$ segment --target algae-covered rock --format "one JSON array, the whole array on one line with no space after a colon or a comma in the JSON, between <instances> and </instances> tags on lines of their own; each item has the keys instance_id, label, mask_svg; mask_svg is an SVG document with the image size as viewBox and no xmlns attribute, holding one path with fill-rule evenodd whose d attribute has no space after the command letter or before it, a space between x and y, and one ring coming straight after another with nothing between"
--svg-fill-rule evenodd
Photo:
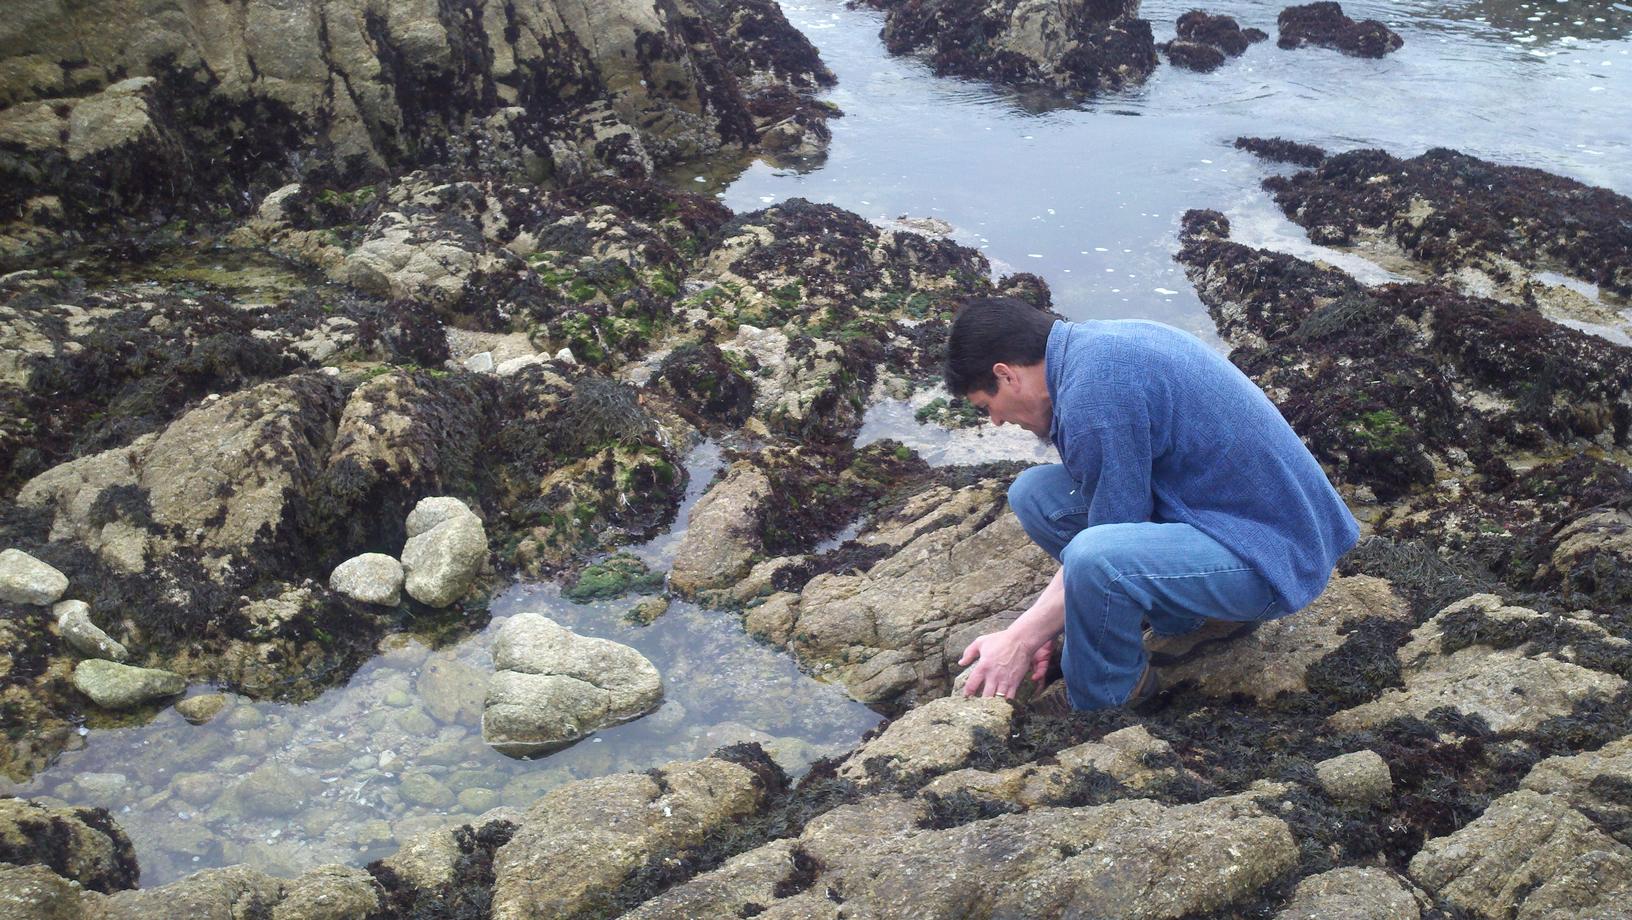
<instances>
[{"instance_id":1,"label":"algae-covered rock","mask_svg":"<svg viewBox=\"0 0 1632 920\"><path fill-rule=\"evenodd\" d=\"M1172 41L1159 46L1172 64L1201 72L1209 72L1218 68L1230 57L1241 56L1251 44L1267 39L1267 34L1255 28L1242 29L1237 21L1231 16L1210 14L1200 10L1191 10L1179 16L1176 22L1177 37Z\"/></svg>"},{"instance_id":2,"label":"algae-covered rock","mask_svg":"<svg viewBox=\"0 0 1632 920\"><path fill-rule=\"evenodd\" d=\"M0 917L34 920L80 920L83 916L81 905L81 888L42 865L26 865L22 866L0 863Z\"/></svg>"},{"instance_id":3,"label":"algae-covered rock","mask_svg":"<svg viewBox=\"0 0 1632 920\"><path fill-rule=\"evenodd\" d=\"M635 650L607 640L577 636L540 614L522 613L505 622L494 641L493 656L496 672L490 680L482 718L483 739L505 754L526 755L565 746L602 727L636 718L654 709L662 700L662 681L657 669Z\"/></svg>"},{"instance_id":4,"label":"algae-covered rock","mask_svg":"<svg viewBox=\"0 0 1632 920\"><path fill-rule=\"evenodd\" d=\"M400 601L405 576L402 565L395 558L379 553L368 553L351 558L334 569L329 580L331 589L361 602L395 607Z\"/></svg>"},{"instance_id":5,"label":"algae-covered rock","mask_svg":"<svg viewBox=\"0 0 1632 920\"><path fill-rule=\"evenodd\" d=\"M217 693L206 693L184 699L177 702L174 707L187 721L195 725L207 723L222 711L229 701L225 694Z\"/></svg>"},{"instance_id":6,"label":"algae-covered rock","mask_svg":"<svg viewBox=\"0 0 1632 920\"><path fill-rule=\"evenodd\" d=\"M122 644L113 639L91 621L89 605L81 601L64 601L53 605L52 612L55 617L58 631L72 648L89 658L99 658L123 663L129 655Z\"/></svg>"},{"instance_id":7,"label":"algae-covered rock","mask_svg":"<svg viewBox=\"0 0 1632 920\"><path fill-rule=\"evenodd\" d=\"M317 777L295 771L274 763L268 763L246 774L230 792L236 803L247 816L287 816L302 810L308 799L323 788Z\"/></svg>"},{"instance_id":8,"label":"algae-covered rock","mask_svg":"<svg viewBox=\"0 0 1632 920\"><path fill-rule=\"evenodd\" d=\"M0 864L40 865L93 891L108 892L134 887L138 881L138 866L130 840L103 809L49 807L22 799L0 797Z\"/></svg>"},{"instance_id":9,"label":"algae-covered rock","mask_svg":"<svg viewBox=\"0 0 1632 920\"><path fill-rule=\"evenodd\" d=\"M664 573L651 571L643 561L629 554L620 553L585 567L576 580L562 591L564 597L579 603L619 597L629 593L644 593L661 589L664 581Z\"/></svg>"},{"instance_id":10,"label":"algae-covered rock","mask_svg":"<svg viewBox=\"0 0 1632 920\"><path fill-rule=\"evenodd\" d=\"M1356 21L1346 16L1337 2L1324 1L1289 7L1281 12L1277 19L1280 32L1278 46L1284 49L1294 49L1305 45L1332 48L1352 56L1379 58L1401 47L1404 40L1379 20Z\"/></svg>"},{"instance_id":11,"label":"algae-covered rock","mask_svg":"<svg viewBox=\"0 0 1632 920\"><path fill-rule=\"evenodd\" d=\"M703 844L710 835L758 810L770 791L757 770L776 769L761 757L752 767L716 758L669 764L645 774L628 773L577 782L551 792L528 809L515 836L494 853L493 917L497 920L517 920L541 916L568 916L610 906L621 885L651 858L680 853Z\"/></svg>"},{"instance_id":12,"label":"algae-covered rock","mask_svg":"<svg viewBox=\"0 0 1632 920\"><path fill-rule=\"evenodd\" d=\"M1300 881L1286 907L1276 916L1276 920L1322 920L1341 917L1359 920L1419 920L1429 901L1407 880L1386 869L1359 867L1343 867L1308 877Z\"/></svg>"},{"instance_id":13,"label":"algae-covered rock","mask_svg":"<svg viewBox=\"0 0 1632 920\"><path fill-rule=\"evenodd\" d=\"M98 705L112 709L132 708L182 693L186 688L186 681L180 675L164 670L135 667L101 659L85 659L76 666L73 673L73 685Z\"/></svg>"},{"instance_id":14,"label":"algae-covered rock","mask_svg":"<svg viewBox=\"0 0 1632 920\"><path fill-rule=\"evenodd\" d=\"M20 550L9 548L0 553L0 602L49 606L55 603L68 588L68 579L60 571Z\"/></svg>"},{"instance_id":15,"label":"algae-covered rock","mask_svg":"<svg viewBox=\"0 0 1632 920\"><path fill-rule=\"evenodd\" d=\"M888 726L881 735L858 748L839 768L839 775L865 785L880 782L910 783L966 766L971 755L1006 739L1014 709L1008 701L996 698L941 697L915 708Z\"/></svg>"},{"instance_id":16,"label":"algae-covered rock","mask_svg":"<svg viewBox=\"0 0 1632 920\"><path fill-rule=\"evenodd\" d=\"M370 915L380 908L379 886L367 871L353 867L331 865L309 870L287 884L282 898L271 912L271 920L349 920Z\"/></svg>"},{"instance_id":17,"label":"algae-covered rock","mask_svg":"<svg viewBox=\"0 0 1632 920\"><path fill-rule=\"evenodd\" d=\"M284 893L287 882L246 866L233 866L225 868L206 869L164 886L117 893L111 897L90 899L86 903L87 912L98 920L145 920L157 916L195 917L226 920L243 916L269 916Z\"/></svg>"}]
</instances>

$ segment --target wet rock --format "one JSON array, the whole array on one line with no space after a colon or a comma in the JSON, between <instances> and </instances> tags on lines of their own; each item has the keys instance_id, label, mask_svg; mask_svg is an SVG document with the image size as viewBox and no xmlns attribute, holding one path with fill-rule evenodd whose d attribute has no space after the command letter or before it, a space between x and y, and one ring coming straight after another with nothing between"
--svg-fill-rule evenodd
<instances>
[{"instance_id":1,"label":"wet rock","mask_svg":"<svg viewBox=\"0 0 1632 920\"><path fill-rule=\"evenodd\" d=\"M452 883L455 877L455 867L461 854L454 834L448 830L432 830L412 836L400 846L396 852L379 861L379 865L389 870L411 889L435 890Z\"/></svg>"},{"instance_id":2,"label":"wet rock","mask_svg":"<svg viewBox=\"0 0 1632 920\"><path fill-rule=\"evenodd\" d=\"M220 869L206 869L164 886L118 893L110 897L87 899L86 910L98 920L143 920L156 916L181 916L224 920L247 915L271 916L273 909L284 893L286 882L246 866L234 866Z\"/></svg>"},{"instance_id":3,"label":"wet rock","mask_svg":"<svg viewBox=\"0 0 1632 920\"><path fill-rule=\"evenodd\" d=\"M379 553L368 553L351 558L334 569L329 580L330 588L360 602L394 607L400 603L402 589L405 577L402 565L395 558Z\"/></svg>"},{"instance_id":4,"label":"wet rock","mask_svg":"<svg viewBox=\"0 0 1632 920\"><path fill-rule=\"evenodd\" d=\"M647 386L670 396L680 405L698 418L733 427L740 426L747 420L755 405L754 384L739 364L733 362L714 343L693 343L676 349L663 360Z\"/></svg>"},{"instance_id":5,"label":"wet rock","mask_svg":"<svg viewBox=\"0 0 1632 920\"><path fill-rule=\"evenodd\" d=\"M321 867L305 872L288 884L282 898L271 912L271 920L349 920L370 915L380 907L379 886L368 872L359 868L335 865Z\"/></svg>"},{"instance_id":6,"label":"wet rock","mask_svg":"<svg viewBox=\"0 0 1632 920\"><path fill-rule=\"evenodd\" d=\"M110 637L91 621L89 605L81 601L70 600L57 603L52 608L58 631L72 648L88 658L98 658L123 663L129 655L123 645Z\"/></svg>"},{"instance_id":7,"label":"wet rock","mask_svg":"<svg viewBox=\"0 0 1632 920\"><path fill-rule=\"evenodd\" d=\"M989 5L963 0L933 0L921 3L898 0L869 0L868 4L887 12L882 36L888 49L893 55L925 51L937 73L989 79L1005 83L1041 84L1088 92L1108 91L1142 82L1156 66L1156 59L1149 21L1137 18L1138 0L1075 0L1065 3L1044 3L1010 0Z\"/></svg>"},{"instance_id":8,"label":"wet rock","mask_svg":"<svg viewBox=\"0 0 1632 920\"><path fill-rule=\"evenodd\" d=\"M1595 598L1605 604L1632 604L1632 515L1625 511L1601 511L1580 516L1559 530L1556 536L1557 544L1549 559L1550 572L1540 574L1557 577L1567 596Z\"/></svg>"},{"instance_id":9,"label":"wet rock","mask_svg":"<svg viewBox=\"0 0 1632 920\"><path fill-rule=\"evenodd\" d=\"M68 588L68 578L51 566L15 548L0 552L0 602L44 606L52 606Z\"/></svg>"},{"instance_id":10,"label":"wet rock","mask_svg":"<svg viewBox=\"0 0 1632 920\"><path fill-rule=\"evenodd\" d=\"M966 766L973 755L1006 740L1014 709L1008 701L995 698L942 697L914 708L888 726L880 736L864 744L849 756L838 770L840 776L865 785L880 783L909 784Z\"/></svg>"},{"instance_id":11,"label":"wet rock","mask_svg":"<svg viewBox=\"0 0 1632 920\"><path fill-rule=\"evenodd\" d=\"M619 597L629 593L643 593L661 589L665 578L661 572L652 572L641 559L626 553L620 553L586 567L573 584L563 590L563 596L576 602L582 603Z\"/></svg>"},{"instance_id":12,"label":"wet rock","mask_svg":"<svg viewBox=\"0 0 1632 920\"><path fill-rule=\"evenodd\" d=\"M1318 166L1324 161L1326 154L1324 150L1313 145L1298 143L1284 138L1238 137L1233 144L1235 148L1247 151L1269 161L1289 163L1310 168Z\"/></svg>"},{"instance_id":13,"label":"wet rock","mask_svg":"<svg viewBox=\"0 0 1632 920\"><path fill-rule=\"evenodd\" d=\"M763 472L747 461L738 461L728 470L723 478L698 500L693 509L669 576L669 583L674 590L685 593L724 586L746 574L760 548L758 529L760 505L771 493L771 484Z\"/></svg>"},{"instance_id":14,"label":"wet rock","mask_svg":"<svg viewBox=\"0 0 1632 920\"><path fill-rule=\"evenodd\" d=\"M440 809L454 804L455 795L447 786L431 774L418 771L412 771L403 775L399 788L402 798L411 804Z\"/></svg>"},{"instance_id":15,"label":"wet rock","mask_svg":"<svg viewBox=\"0 0 1632 920\"><path fill-rule=\"evenodd\" d=\"M1569 715L1580 701L1610 697L1627 684L1619 677L1549 657L1527 655L1525 646L1496 650L1449 627L1465 614L1475 610L1507 620L1546 620L1552 617L1526 608L1505 607L1499 597L1479 594L1447 607L1411 634L1411 641L1398 650L1404 688L1385 690L1377 700L1334 714L1330 724L1349 731L1405 716L1424 717L1439 707L1449 707L1467 715L1481 717L1494 731L1531 730L1551 717Z\"/></svg>"},{"instance_id":16,"label":"wet rock","mask_svg":"<svg viewBox=\"0 0 1632 920\"><path fill-rule=\"evenodd\" d=\"M208 772L178 773L172 780L171 789L178 798L190 804L201 807L208 805L216 800L226 790L227 778L217 773Z\"/></svg>"},{"instance_id":17,"label":"wet rock","mask_svg":"<svg viewBox=\"0 0 1632 920\"><path fill-rule=\"evenodd\" d=\"M1276 920L1323 920L1327 918L1345 917L1357 920L1419 920L1423 911L1431 906L1427 899L1407 880L1386 869L1358 867L1343 867L1308 877L1299 883L1286 907L1276 916Z\"/></svg>"},{"instance_id":18,"label":"wet rock","mask_svg":"<svg viewBox=\"0 0 1632 920\"><path fill-rule=\"evenodd\" d=\"M45 866L58 875L75 881L92 891L110 892L133 887L138 883L138 869L134 851L128 838L103 809L47 807L24 799L0 798L0 864Z\"/></svg>"},{"instance_id":19,"label":"wet rock","mask_svg":"<svg viewBox=\"0 0 1632 920\"><path fill-rule=\"evenodd\" d=\"M133 708L185 692L187 682L179 675L163 670L134 667L100 659L85 659L75 666L72 679L74 686L99 706L112 709Z\"/></svg>"},{"instance_id":20,"label":"wet rock","mask_svg":"<svg viewBox=\"0 0 1632 920\"><path fill-rule=\"evenodd\" d=\"M670 599L665 596L656 596L643 599L631 606L629 610L625 615L625 619L641 625L649 625L666 613L670 606Z\"/></svg>"},{"instance_id":21,"label":"wet rock","mask_svg":"<svg viewBox=\"0 0 1632 920\"><path fill-rule=\"evenodd\" d=\"M1375 149L1355 150L1329 157L1308 171L1264 181L1287 216L1307 229L1313 241L1327 245L1357 245L1400 253L1459 283L1468 283L1472 293L1506 292L1504 299L1520 300L1517 289L1531 271L1558 271L1598 285L1621 296L1632 296L1632 243L1622 229L1632 214L1632 200L1621 194L1532 168L1501 165L1446 148L1437 148L1404 160ZM1469 269L1484 278L1468 278Z\"/></svg>"},{"instance_id":22,"label":"wet rock","mask_svg":"<svg viewBox=\"0 0 1632 920\"><path fill-rule=\"evenodd\" d=\"M1202 654L1178 666L1162 669L1164 685L1193 681L1206 694L1222 697L1246 693L1264 704L1282 693L1307 691L1311 673L1321 680L1322 660L1344 646L1350 632L1362 623L1409 624L1410 608L1384 580L1367 576L1334 577L1324 592L1306 608L1290 616L1264 623L1248 636L1203 650Z\"/></svg>"},{"instance_id":23,"label":"wet rock","mask_svg":"<svg viewBox=\"0 0 1632 920\"><path fill-rule=\"evenodd\" d=\"M878 561L864 572L819 575L805 584L796 599L778 593L749 611L746 624L750 632L791 649L807 667L819 668L863 701L878 702L944 695L953 683L955 663L968 643L980 633L1002 628L1034 599L1054 572L1054 562L1031 542L1012 513L1006 511L1002 484L988 480L956 491L939 485L916 495L895 514L873 524L858 540L876 549Z\"/></svg>"},{"instance_id":24,"label":"wet rock","mask_svg":"<svg viewBox=\"0 0 1632 920\"><path fill-rule=\"evenodd\" d=\"M427 661L416 680L415 691L420 700L433 717L442 722L463 725L474 725L481 716L488 676L473 666L448 656L439 655Z\"/></svg>"},{"instance_id":25,"label":"wet rock","mask_svg":"<svg viewBox=\"0 0 1632 920\"><path fill-rule=\"evenodd\" d=\"M1206 13L1200 10L1191 10L1181 15L1176 22L1177 36L1175 40L1159 46L1172 64L1201 72L1210 72L1223 64L1227 58L1241 56L1251 44L1267 39L1267 35L1260 30L1251 28L1243 30L1233 17Z\"/></svg>"},{"instance_id":26,"label":"wet rock","mask_svg":"<svg viewBox=\"0 0 1632 920\"><path fill-rule=\"evenodd\" d=\"M1527 789L1498 798L1480 817L1448 837L1430 839L1410 862L1410 875L1432 895L1479 916L1557 918L1614 915L1632 890L1632 849L1605 834L1592 821L1559 800Z\"/></svg>"},{"instance_id":27,"label":"wet rock","mask_svg":"<svg viewBox=\"0 0 1632 920\"><path fill-rule=\"evenodd\" d=\"M523 917L571 915L609 906L620 885L651 858L680 853L700 845L723 827L758 811L769 791L756 771L733 762L711 758L699 761L669 764L647 774L620 774L578 782L553 791L528 809L515 836L494 853L493 917L497 920L518 920Z\"/></svg>"},{"instance_id":28,"label":"wet rock","mask_svg":"<svg viewBox=\"0 0 1632 920\"><path fill-rule=\"evenodd\" d=\"M34 920L82 920L81 888L44 866L0 864L0 917Z\"/></svg>"},{"instance_id":29,"label":"wet rock","mask_svg":"<svg viewBox=\"0 0 1632 920\"><path fill-rule=\"evenodd\" d=\"M1316 764L1315 769L1317 779L1323 791L1334 799L1350 804L1369 805L1385 802L1391 797L1393 790L1392 776L1386 762L1375 751L1365 750L1339 756Z\"/></svg>"},{"instance_id":30,"label":"wet rock","mask_svg":"<svg viewBox=\"0 0 1632 920\"><path fill-rule=\"evenodd\" d=\"M236 803L246 815L278 817L295 814L306 806L307 800L322 789L321 783L313 776L295 772L280 765L268 763L247 774L231 791Z\"/></svg>"},{"instance_id":31,"label":"wet rock","mask_svg":"<svg viewBox=\"0 0 1632 920\"><path fill-rule=\"evenodd\" d=\"M518 755L532 754L565 746L600 728L636 718L656 708L662 700L662 680L656 668L635 650L606 640L578 636L539 614L521 613L507 620L494 640L493 656L496 672L489 683L482 719L483 740L505 754Z\"/></svg>"},{"instance_id":32,"label":"wet rock","mask_svg":"<svg viewBox=\"0 0 1632 920\"><path fill-rule=\"evenodd\" d=\"M1194 779L1179 764L1170 745L1150 735L1142 726L1132 726L1108 734L1098 742L1089 742L1060 750L1049 764L1032 763L996 771L964 769L946 773L927 784L919 794L950 802L959 797L1017 805L1024 809L1050 805L1072 805L1095 804L1141 792L1159 792L1181 779ZM1107 777L1114 783L1094 783Z\"/></svg>"},{"instance_id":33,"label":"wet rock","mask_svg":"<svg viewBox=\"0 0 1632 920\"><path fill-rule=\"evenodd\" d=\"M1352 56L1379 58L1403 46L1403 39L1378 20L1355 21L1344 15L1340 4L1327 1L1285 8L1279 15L1277 20L1280 32L1278 44L1281 49L1293 49L1306 45L1335 49Z\"/></svg>"},{"instance_id":34,"label":"wet rock","mask_svg":"<svg viewBox=\"0 0 1632 920\"><path fill-rule=\"evenodd\" d=\"M403 549L402 558L406 591L414 599L433 607L446 607L461 598L473 584L487 558L487 538L481 520L462 503L454 499L424 499L408 518L408 540Z\"/></svg>"}]
</instances>

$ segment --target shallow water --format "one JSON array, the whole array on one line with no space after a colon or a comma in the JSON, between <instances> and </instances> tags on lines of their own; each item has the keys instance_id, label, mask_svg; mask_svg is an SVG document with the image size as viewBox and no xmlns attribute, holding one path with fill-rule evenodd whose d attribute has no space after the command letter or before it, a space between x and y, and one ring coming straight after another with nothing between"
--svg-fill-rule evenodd
<instances>
[{"instance_id":1,"label":"shallow water","mask_svg":"<svg viewBox=\"0 0 1632 920\"><path fill-rule=\"evenodd\" d=\"M86 730L85 744L12 793L107 807L134 842L145 886L159 885L200 868L244 862L286 877L327 862L362 864L388 854L416 832L468 822L495 806L525 807L551 788L575 780L697 758L739 741L758 741L788 771L797 776L817 758L846 752L880 717L836 687L803 675L788 655L747 637L737 615L678 601L649 627L628 622L624 614L645 594L583 605L566 601L555 583L518 584L492 598L493 621L478 634L434 651L413 636L396 636L346 683L303 705L235 701L205 726L191 726L170 708L142 727ZM666 702L652 715L596 733L563 751L531 760L513 759L491 750L481 738L480 715L495 632L507 617L526 611L541 612L574 631L631 645L660 668ZM681 515L671 532L635 549L651 565L667 568L692 505L721 465L719 447L705 441L687 458L690 484Z\"/></svg>"},{"instance_id":2,"label":"shallow water","mask_svg":"<svg viewBox=\"0 0 1632 920\"><path fill-rule=\"evenodd\" d=\"M1078 104L935 75L922 60L889 57L878 37L883 14L846 8L840 0L785 0L787 16L813 40L840 81L827 97L847 113L832 122L833 141L826 161L807 171L754 164L723 188L705 172L697 188L717 191L731 208L749 211L795 195L837 204L872 219L930 215L952 223L957 241L981 247L1000 272L1033 271L1051 283L1057 310L1072 318L1141 317L1169 322L1216 341L1212 325L1181 269L1173 262L1179 218L1189 208L1217 208L1231 218L1237 240L1328 260L1370 282L1393 280L1384 270L1310 244L1302 229L1285 220L1257 183L1280 168L1232 148L1240 135L1278 135L1335 151L1374 146L1405 157L1442 145L1503 163L1537 167L1630 194L1632 178L1632 5L1608 1L1372 0L1342 4L1350 17L1382 19L1406 39L1403 48L1381 60L1352 58L1324 49L1281 50L1275 46L1275 17L1288 3L1220 0L1199 6L1266 30L1271 37L1209 75L1161 64L1146 85ZM1145 0L1141 14L1152 21L1158 42L1171 39L1176 16L1198 5L1186 0Z\"/></svg>"}]
</instances>

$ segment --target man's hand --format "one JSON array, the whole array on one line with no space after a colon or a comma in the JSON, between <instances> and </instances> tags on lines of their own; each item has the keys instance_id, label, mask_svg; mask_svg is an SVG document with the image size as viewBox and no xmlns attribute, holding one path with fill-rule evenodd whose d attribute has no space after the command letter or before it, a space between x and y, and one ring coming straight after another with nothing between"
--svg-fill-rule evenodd
<instances>
[{"instance_id":1,"label":"man's hand","mask_svg":"<svg viewBox=\"0 0 1632 920\"><path fill-rule=\"evenodd\" d=\"M975 662L963 689L964 696L1001 696L1013 699L1023 682L1027 677L1039 685L1046 675L1053 648L1052 640L1035 647L1013 629L982 635L967 647L959 661L960 667Z\"/></svg>"}]
</instances>

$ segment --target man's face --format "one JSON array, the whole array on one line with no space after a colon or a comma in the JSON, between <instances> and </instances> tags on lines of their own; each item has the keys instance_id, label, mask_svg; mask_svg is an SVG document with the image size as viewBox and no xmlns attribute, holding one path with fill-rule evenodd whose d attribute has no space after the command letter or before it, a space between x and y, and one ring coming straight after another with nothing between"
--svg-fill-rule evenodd
<instances>
[{"instance_id":1,"label":"man's face","mask_svg":"<svg viewBox=\"0 0 1632 920\"><path fill-rule=\"evenodd\" d=\"M1046 392L1046 382L1003 364L994 365L996 388L991 394L974 389L965 397L986 415L993 425L1015 424L1032 433L1041 441L1047 443L1051 425L1051 403Z\"/></svg>"}]
</instances>

